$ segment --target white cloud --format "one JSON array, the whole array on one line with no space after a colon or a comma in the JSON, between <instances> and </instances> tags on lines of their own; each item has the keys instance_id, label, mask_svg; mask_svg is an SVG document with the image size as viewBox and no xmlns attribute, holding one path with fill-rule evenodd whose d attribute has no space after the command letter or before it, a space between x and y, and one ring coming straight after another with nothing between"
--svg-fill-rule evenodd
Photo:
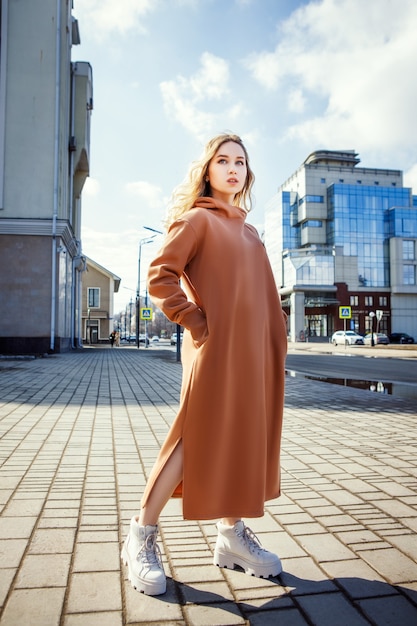
<instances>
[{"instance_id":1,"label":"white cloud","mask_svg":"<svg viewBox=\"0 0 417 626\"><path fill-rule=\"evenodd\" d=\"M94 28L89 35L93 35L98 39L108 36L113 32L117 32L123 34L130 30L135 29L142 33L146 32L143 18L149 13L158 8L160 0L77 0L75 7L75 14L81 13L86 24L94 24Z\"/></svg>"},{"instance_id":2,"label":"white cloud","mask_svg":"<svg viewBox=\"0 0 417 626\"><path fill-rule=\"evenodd\" d=\"M201 57L201 68L188 82L197 101L201 101L205 98L218 99L222 97L227 93L228 89L229 72L228 63L223 59L208 52L204 52Z\"/></svg>"},{"instance_id":3,"label":"white cloud","mask_svg":"<svg viewBox=\"0 0 417 626\"><path fill-rule=\"evenodd\" d=\"M205 138L220 123L222 127L235 119L244 109L243 105L234 100L229 104L229 66L226 60L205 51L200 58L200 69L188 79L180 75L174 80L162 82L160 86L166 112L169 116L174 118L187 130L200 139ZM219 102L221 110L218 114L215 110L215 102Z\"/></svg>"},{"instance_id":4,"label":"white cloud","mask_svg":"<svg viewBox=\"0 0 417 626\"><path fill-rule=\"evenodd\" d=\"M288 110L298 113L302 113L305 109L306 103L306 99L301 89L294 89L289 92L288 97Z\"/></svg>"},{"instance_id":5,"label":"white cloud","mask_svg":"<svg viewBox=\"0 0 417 626\"><path fill-rule=\"evenodd\" d=\"M126 191L130 194L139 197L145 201L149 207L149 208L156 209L163 207L166 202L163 196L163 191L161 188L146 181L138 181L134 182L126 183Z\"/></svg>"},{"instance_id":6,"label":"white cloud","mask_svg":"<svg viewBox=\"0 0 417 626\"><path fill-rule=\"evenodd\" d=\"M395 3L390 0L324 0L309 3L296 11L280 25L279 42L275 50L253 55L246 60L246 65L255 79L269 91L278 89L287 95L288 108L292 113L309 112L300 121L287 128L286 139L298 139L309 145L333 147L350 146L354 142L361 150L378 151L389 151L402 146L412 147L417 142L417 125L414 120L417 107L417 91L414 78L417 73L417 4L412 0L405 0Z\"/></svg>"}]
</instances>

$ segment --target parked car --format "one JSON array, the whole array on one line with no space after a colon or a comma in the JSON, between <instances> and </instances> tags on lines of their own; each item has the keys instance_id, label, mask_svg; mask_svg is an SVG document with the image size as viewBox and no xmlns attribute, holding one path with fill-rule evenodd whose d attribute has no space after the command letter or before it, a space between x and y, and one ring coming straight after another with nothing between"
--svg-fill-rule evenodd
<instances>
[{"instance_id":1,"label":"parked car","mask_svg":"<svg viewBox=\"0 0 417 626\"><path fill-rule=\"evenodd\" d=\"M404 344L413 344L414 342L414 338L406 333L392 333L389 335L389 339L391 343Z\"/></svg>"},{"instance_id":2,"label":"parked car","mask_svg":"<svg viewBox=\"0 0 417 626\"><path fill-rule=\"evenodd\" d=\"M383 333L373 333L374 339L374 343L375 345L380 344L389 344L389 340L387 335ZM369 333L365 335L364 341L365 345L372 345L372 335L373 334Z\"/></svg>"},{"instance_id":3,"label":"parked car","mask_svg":"<svg viewBox=\"0 0 417 626\"><path fill-rule=\"evenodd\" d=\"M156 335L154 335L151 340L151 341L155 343L159 342L159 337Z\"/></svg>"},{"instance_id":4,"label":"parked car","mask_svg":"<svg viewBox=\"0 0 417 626\"><path fill-rule=\"evenodd\" d=\"M176 332L172 334L170 340L171 345L176 345L177 341L177 334ZM180 336L180 341L182 341L183 335L183 333L181 333Z\"/></svg>"},{"instance_id":5,"label":"parked car","mask_svg":"<svg viewBox=\"0 0 417 626\"><path fill-rule=\"evenodd\" d=\"M336 331L331 338L331 342L335 345L341 344L342 345L364 345L364 340L362 336L353 331Z\"/></svg>"}]
</instances>

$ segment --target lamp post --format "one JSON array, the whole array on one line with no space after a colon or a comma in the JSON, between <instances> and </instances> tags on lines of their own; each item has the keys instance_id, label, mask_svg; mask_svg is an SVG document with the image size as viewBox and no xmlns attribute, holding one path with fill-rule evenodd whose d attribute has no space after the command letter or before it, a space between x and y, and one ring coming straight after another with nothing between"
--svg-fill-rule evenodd
<instances>
[{"instance_id":1,"label":"lamp post","mask_svg":"<svg viewBox=\"0 0 417 626\"><path fill-rule=\"evenodd\" d=\"M371 346L373 347L375 346L374 333L374 326L375 312L371 311L369 314L369 316L371 319Z\"/></svg>"},{"instance_id":2,"label":"lamp post","mask_svg":"<svg viewBox=\"0 0 417 626\"><path fill-rule=\"evenodd\" d=\"M153 240L157 235L153 235L152 237L144 238L139 241L138 262L138 279L136 295L136 345L139 350L140 343L139 338L140 322L140 294L141 272L141 258L142 246L153 242ZM145 348L147 340L146 333L145 333Z\"/></svg>"},{"instance_id":3,"label":"lamp post","mask_svg":"<svg viewBox=\"0 0 417 626\"><path fill-rule=\"evenodd\" d=\"M180 344L181 338L181 326L178 324L176 324L176 359L178 363L181 359L181 348ZM144 228L155 233L159 234L163 234L163 232L147 226L144 226Z\"/></svg>"},{"instance_id":4,"label":"lamp post","mask_svg":"<svg viewBox=\"0 0 417 626\"><path fill-rule=\"evenodd\" d=\"M91 344L90 324L90 318L91 310L92 309L88 308L88 312L87 329L86 335L87 339L87 343L90 344Z\"/></svg>"}]
</instances>

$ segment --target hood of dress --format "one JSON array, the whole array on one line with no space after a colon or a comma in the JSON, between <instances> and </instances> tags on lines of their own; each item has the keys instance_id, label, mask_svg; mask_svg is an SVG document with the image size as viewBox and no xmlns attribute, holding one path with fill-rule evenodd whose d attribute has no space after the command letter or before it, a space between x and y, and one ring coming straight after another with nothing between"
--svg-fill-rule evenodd
<instances>
[{"instance_id":1,"label":"hood of dress","mask_svg":"<svg viewBox=\"0 0 417 626\"><path fill-rule=\"evenodd\" d=\"M228 217L235 218L246 219L246 211L241 208L211 197L200 197L195 201L194 206L213 210L214 209L219 210L222 212L226 213Z\"/></svg>"}]
</instances>

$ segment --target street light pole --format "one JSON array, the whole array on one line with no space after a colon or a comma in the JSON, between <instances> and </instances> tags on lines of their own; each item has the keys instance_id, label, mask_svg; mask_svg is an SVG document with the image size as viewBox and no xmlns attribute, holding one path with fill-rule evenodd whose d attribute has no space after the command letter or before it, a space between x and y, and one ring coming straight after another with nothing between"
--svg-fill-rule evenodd
<instances>
[{"instance_id":1,"label":"street light pole","mask_svg":"<svg viewBox=\"0 0 417 626\"><path fill-rule=\"evenodd\" d=\"M375 314L372 310L369 314L369 316L371 319L371 346L373 347L375 346L374 333L374 322Z\"/></svg>"},{"instance_id":2,"label":"street light pole","mask_svg":"<svg viewBox=\"0 0 417 626\"><path fill-rule=\"evenodd\" d=\"M177 362L180 362L181 358L181 348L180 344L181 336L181 326L178 324L176 324L176 358ZM144 228L155 233L159 234L163 234L163 232L147 226L144 226Z\"/></svg>"},{"instance_id":3,"label":"street light pole","mask_svg":"<svg viewBox=\"0 0 417 626\"><path fill-rule=\"evenodd\" d=\"M140 294L141 272L141 258L142 246L152 242L156 235L146 238L144 238L139 241L138 262L138 278L136 294L136 345L139 350L140 344L139 338L140 316ZM146 333L145 333L145 348L147 340Z\"/></svg>"}]
</instances>

